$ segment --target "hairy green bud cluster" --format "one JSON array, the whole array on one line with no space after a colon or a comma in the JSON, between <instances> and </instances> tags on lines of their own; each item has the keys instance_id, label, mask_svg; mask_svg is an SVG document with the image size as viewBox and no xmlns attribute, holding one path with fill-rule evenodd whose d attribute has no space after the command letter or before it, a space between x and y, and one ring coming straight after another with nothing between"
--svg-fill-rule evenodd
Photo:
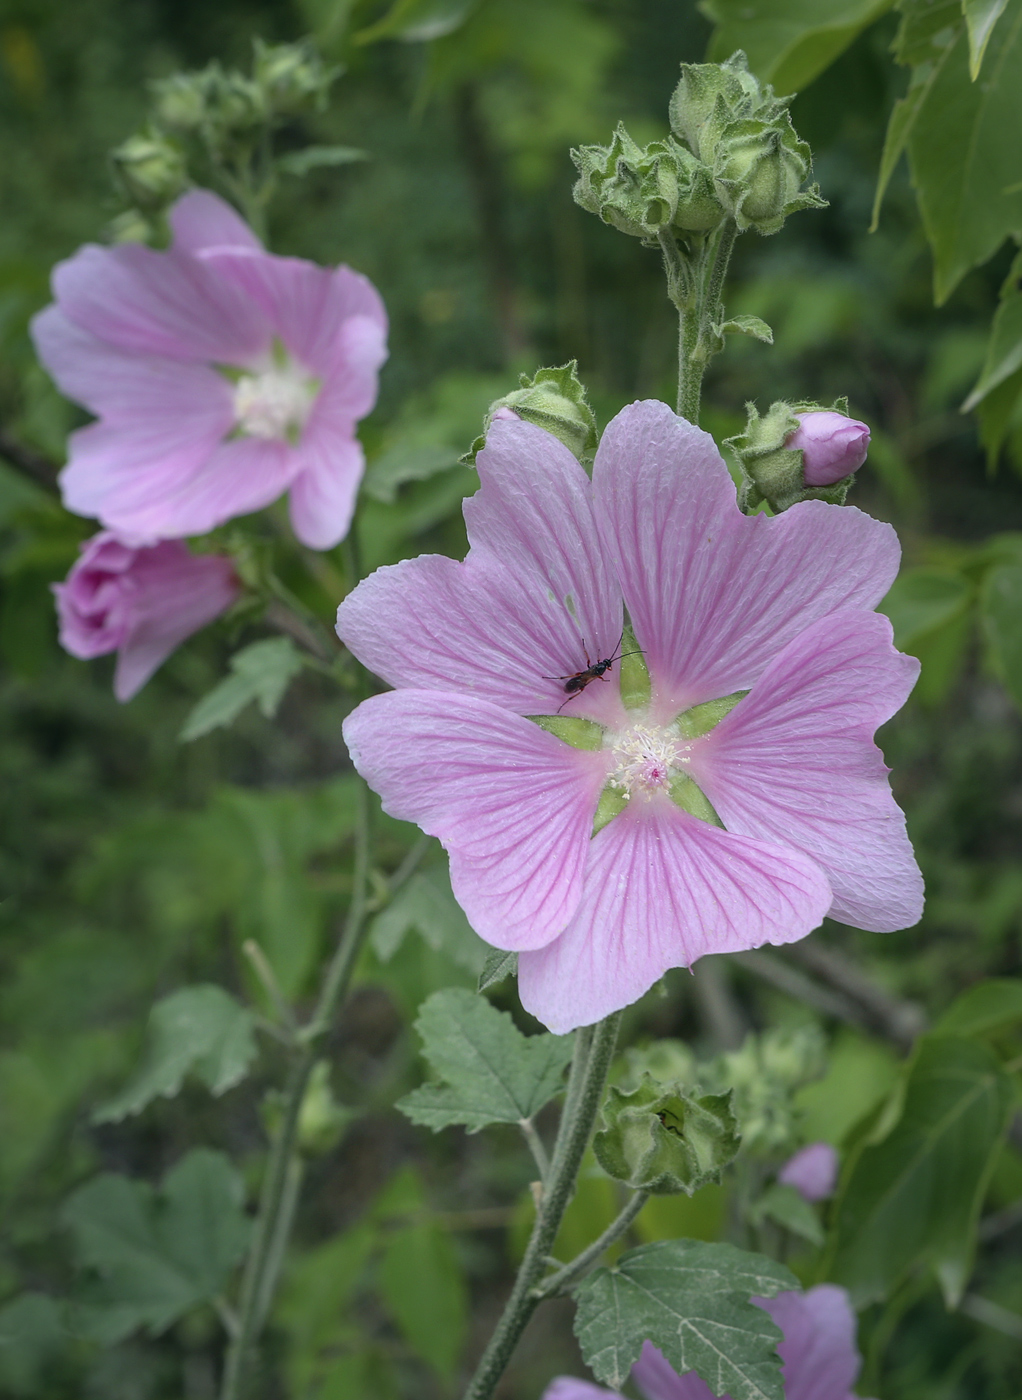
<instances>
[{"instance_id":1,"label":"hairy green bud cluster","mask_svg":"<svg viewBox=\"0 0 1022 1400\"><path fill-rule=\"evenodd\" d=\"M596 419L587 399L586 391L577 375L577 360L572 360L562 366L541 368L531 378L524 373L520 375L520 387L491 403L484 420L484 430L461 460L466 465L474 464L476 453L484 447L486 435L495 417L515 416L553 433L580 461L594 454L598 443Z\"/></svg>"},{"instance_id":2,"label":"hairy green bud cluster","mask_svg":"<svg viewBox=\"0 0 1022 1400\"><path fill-rule=\"evenodd\" d=\"M764 235L776 232L789 214L799 209L825 206L816 186L802 192L801 187L811 170L811 148L794 131L788 110L791 97L776 97L770 85L763 85L749 72L746 57L740 50L723 64L683 64L680 80L670 102L670 121L675 136L685 141L712 174L713 188L724 209L742 230L752 228Z\"/></svg>"},{"instance_id":3,"label":"hairy green bud cluster","mask_svg":"<svg viewBox=\"0 0 1022 1400\"><path fill-rule=\"evenodd\" d=\"M602 1169L633 1189L658 1194L692 1193L707 1182L719 1180L721 1170L735 1157L741 1140L729 1093L686 1096L677 1085L659 1084L649 1073L644 1073L637 1087L630 1094L611 1086L603 1110L604 1128L594 1137L593 1150Z\"/></svg>"},{"instance_id":4,"label":"hairy green bud cluster","mask_svg":"<svg viewBox=\"0 0 1022 1400\"><path fill-rule=\"evenodd\" d=\"M709 233L730 217L742 231L751 228L764 235L776 232L790 213L805 208L825 206L816 186L801 188L811 169L811 149L796 135L787 109L791 98L779 98L749 72L745 55L739 51L723 64L682 64L680 80L669 104L671 136L641 148L620 124L609 146L584 146L570 154L581 175L573 192L578 204L625 233L655 244L662 231L670 229L680 236Z\"/></svg>"},{"instance_id":5,"label":"hairy green bud cluster","mask_svg":"<svg viewBox=\"0 0 1022 1400\"><path fill-rule=\"evenodd\" d=\"M673 228L681 233L705 233L720 225L726 213L715 194L709 172L694 155L672 137L639 148L620 123L609 147L585 146L570 153L581 175L574 189L575 200L584 208L626 233L654 244L661 229Z\"/></svg>"},{"instance_id":6,"label":"hairy green bud cluster","mask_svg":"<svg viewBox=\"0 0 1022 1400\"><path fill-rule=\"evenodd\" d=\"M187 164L183 153L177 143L159 131L143 130L130 137L109 154L115 176L130 201L141 211L160 211L175 200L187 184Z\"/></svg>"},{"instance_id":7,"label":"hairy green bud cluster","mask_svg":"<svg viewBox=\"0 0 1022 1400\"><path fill-rule=\"evenodd\" d=\"M841 397L828 407L811 402L776 401L762 417L752 403L747 403L747 424L742 433L726 440L724 445L741 466L742 478L738 502L745 513L751 513L765 501L773 510L779 513L804 500L819 500L843 506L855 477L851 474L827 486L807 485L803 449L787 445L800 428L800 415L830 412L849 417L847 398Z\"/></svg>"}]
</instances>

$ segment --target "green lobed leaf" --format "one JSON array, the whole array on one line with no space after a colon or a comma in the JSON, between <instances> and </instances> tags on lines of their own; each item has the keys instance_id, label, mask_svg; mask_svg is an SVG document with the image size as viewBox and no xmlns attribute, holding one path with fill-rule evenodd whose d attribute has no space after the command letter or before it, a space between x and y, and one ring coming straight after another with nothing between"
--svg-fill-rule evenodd
<instances>
[{"instance_id":1,"label":"green lobed leaf","mask_svg":"<svg viewBox=\"0 0 1022 1400\"><path fill-rule=\"evenodd\" d=\"M68 1339L64 1323L64 1306L45 1294L27 1292L6 1302L0 1309L0 1391L11 1396L37 1396L45 1393L44 1372L49 1362L65 1348Z\"/></svg>"},{"instance_id":2,"label":"green lobed leaf","mask_svg":"<svg viewBox=\"0 0 1022 1400\"><path fill-rule=\"evenodd\" d=\"M963 1036L981 1036L997 1032L1022 1022L1022 979L1002 978L989 978L971 987L959 996L937 1022L935 1029L937 1033Z\"/></svg>"},{"instance_id":3,"label":"green lobed leaf","mask_svg":"<svg viewBox=\"0 0 1022 1400\"><path fill-rule=\"evenodd\" d=\"M487 946L473 930L451 890L447 866L437 866L416 873L403 885L394 898L373 920L369 935L371 946L382 962L389 962L409 931L415 928L434 951L444 951L457 963L471 973L480 974L487 956Z\"/></svg>"},{"instance_id":4,"label":"green lobed leaf","mask_svg":"<svg viewBox=\"0 0 1022 1400\"><path fill-rule=\"evenodd\" d=\"M911 1269L926 1262L935 1269L949 1307L958 1303L969 1277L978 1214L1014 1105L1014 1086L990 1048L964 1037L932 1034L922 1037L887 1112L881 1113L872 1134L867 1134L843 1182L836 1208L828 1275L849 1290L857 1306L885 1298Z\"/></svg>"},{"instance_id":5,"label":"green lobed leaf","mask_svg":"<svg viewBox=\"0 0 1022 1400\"><path fill-rule=\"evenodd\" d=\"M715 324L712 328L717 335L736 334L745 334L767 344L773 344L774 338L772 329L765 321L755 315L739 315L719 324Z\"/></svg>"},{"instance_id":6,"label":"green lobed leaf","mask_svg":"<svg viewBox=\"0 0 1022 1400\"><path fill-rule=\"evenodd\" d=\"M369 464L363 482L363 491L374 499L384 504L393 504L400 486L412 481L424 480L458 465L459 455L456 449L441 445L409 446L400 444L387 450Z\"/></svg>"},{"instance_id":7,"label":"green lobed leaf","mask_svg":"<svg viewBox=\"0 0 1022 1400\"><path fill-rule=\"evenodd\" d=\"M168 1173L158 1191L147 1183L112 1174L100 1175L75 1192L65 1203L60 1216L74 1234L78 1264L99 1276L92 1307L98 1315L96 1333L112 1343L144 1325L154 1334L162 1331L194 1307L219 1295L247 1247L251 1225L243 1209L244 1183L223 1153L195 1148Z\"/></svg>"},{"instance_id":8,"label":"green lobed leaf","mask_svg":"<svg viewBox=\"0 0 1022 1400\"><path fill-rule=\"evenodd\" d=\"M765 1310L750 1302L751 1297L769 1297L800 1286L784 1265L726 1244L710 1244L693 1240L668 1240L627 1251L613 1269L600 1268L583 1280L576 1292L575 1330L585 1361L600 1381L617 1388L625 1383L646 1339L661 1350L677 1372L696 1371L718 1397L727 1393L734 1400L785 1400L781 1366L775 1347L782 1334Z\"/></svg>"},{"instance_id":9,"label":"green lobed leaf","mask_svg":"<svg viewBox=\"0 0 1022 1400\"><path fill-rule=\"evenodd\" d=\"M477 989L480 993L504 980L509 976L517 976L518 954L494 948L488 955L479 976Z\"/></svg>"},{"instance_id":10,"label":"green lobed leaf","mask_svg":"<svg viewBox=\"0 0 1022 1400\"><path fill-rule=\"evenodd\" d=\"M253 643L232 656L229 663L233 674L222 681L194 707L187 719L179 737L182 742L189 742L219 727L230 725L248 704L255 701L266 719L274 717L289 683L302 669L303 661L294 644L287 638L273 638Z\"/></svg>"},{"instance_id":11,"label":"green lobed leaf","mask_svg":"<svg viewBox=\"0 0 1022 1400\"><path fill-rule=\"evenodd\" d=\"M985 362L979 380L961 407L963 412L971 411L994 389L1022 368L1022 291L1013 286L1005 293L994 317Z\"/></svg>"},{"instance_id":12,"label":"green lobed leaf","mask_svg":"<svg viewBox=\"0 0 1022 1400\"><path fill-rule=\"evenodd\" d=\"M879 610L890 619L894 630L894 642L900 649L908 646L921 637L943 627L958 617L971 602L972 586L962 575L946 569L924 566L903 571L879 606Z\"/></svg>"},{"instance_id":13,"label":"green lobed leaf","mask_svg":"<svg viewBox=\"0 0 1022 1400\"><path fill-rule=\"evenodd\" d=\"M861 31L892 7L894 0L703 0L699 7L717 26L709 44L709 61L722 62L737 48L745 51L752 71L763 80L772 82L779 92L787 93L805 88L851 44Z\"/></svg>"},{"instance_id":14,"label":"green lobed leaf","mask_svg":"<svg viewBox=\"0 0 1022 1400\"><path fill-rule=\"evenodd\" d=\"M974 82L978 76L989 40L995 24L1005 10L1008 0L962 0L962 7L968 30L970 54L970 76Z\"/></svg>"},{"instance_id":15,"label":"green lobed leaf","mask_svg":"<svg viewBox=\"0 0 1022 1400\"><path fill-rule=\"evenodd\" d=\"M123 1091L93 1112L93 1123L116 1121L139 1112L157 1096L171 1097L178 1093L186 1073L195 1073L216 1096L241 1081L257 1052L253 1032L254 1020L252 1014L219 986L207 984L176 991L157 1003L150 1012L145 1057L136 1074Z\"/></svg>"},{"instance_id":16,"label":"green lobed leaf","mask_svg":"<svg viewBox=\"0 0 1022 1400\"><path fill-rule=\"evenodd\" d=\"M920 82L926 88L906 137L912 174L923 222L934 256L935 299L942 305L969 269L987 260L1022 224L1022 144L1018 139L1018 94L1022 81L1022 0L1011 0L1009 9L991 34L983 82L971 82L966 28L957 3L934 3L930 0L902 0L903 24L895 53L899 61L913 65L913 86Z\"/></svg>"},{"instance_id":17,"label":"green lobed leaf","mask_svg":"<svg viewBox=\"0 0 1022 1400\"><path fill-rule=\"evenodd\" d=\"M1022 708L1022 565L1002 564L988 571L983 583L981 605L985 631L998 667L1003 677L1006 688L1017 706Z\"/></svg>"},{"instance_id":18,"label":"green lobed leaf","mask_svg":"<svg viewBox=\"0 0 1022 1400\"><path fill-rule=\"evenodd\" d=\"M460 988L450 988L434 993L421 1007L415 1027L423 1042L423 1054L442 1083L425 1085L405 1096L397 1105L413 1122L436 1130L459 1123L473 1132L495 1122L517 1123L531 1117L563 1088L563 1073L573 1053L573 1037L546 1033L527 1037L517 1030L509 1013L497 1011L485 998Z\"/></svg>"}]
</instances>

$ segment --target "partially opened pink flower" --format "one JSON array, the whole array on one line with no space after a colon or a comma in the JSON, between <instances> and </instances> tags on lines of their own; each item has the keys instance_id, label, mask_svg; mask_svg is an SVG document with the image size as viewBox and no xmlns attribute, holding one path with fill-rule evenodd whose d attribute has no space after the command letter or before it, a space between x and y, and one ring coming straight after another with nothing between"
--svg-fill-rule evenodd
<instances>
[{"instance_id":1,"label":"partially opened pink flower","mask_svg":"<svg viewBox=\"0 0 1022 1400\"><path fill-rule=\"evenodd\" d=\"M856 1345L856 1319L844 1289L824 1283L803 1293L788 1292L771 1299L752 1299L772 1316L784 1335L777 1349L783 1363L785 1400L856 1400L851 1390L862 1364ZM646 1400L713 1400L714 1391L693 1371L680 1376L657 1348L647 1342L631 1375ZM559 1377L546 1390L541 1400L621 1400L617 1393L571 1377Z\"/></svg>"},{"instance_id":2,"label":"partially opened pink flower","mask_svg":"<svg viewBox=\"0 0 1022 1400\"><path fill-rule=\"evenodd\" d=\"M812 500L773 518L741 514L730 477L710 437L654 401L624 409L606 429L590 478L568 450L540 427L497 419L477 462L482 489L464 505L471 549L464 563L429 555L376 571L339 609L338 634L365 664L397 689L364 702L347 720L344 731L354 762L395 817L416 822L448 848L454 893L480 936L499 948L518 950L522 1003L555 1032L590 1023L638 998L670 967L690 965L703 955L801 939L827 915L870 930L894 930L916 922L921 912L922 882L872 732L905 701L919 664L893 650L889 621L871 612L898 572L899 548L893 529L857 511ZM626 608L648 669L650 694L622 693L617 662L577 690L564 677L617 657ZM524 716L558 716L591 721L570 742ZM728 697L733 708L715 726L697 706Z\"/></svg>"},{"instance_id":3,"label":"partially opened pink flower","mask_svg":"<svg viewBox=\"0 0 1022 1400\"><path fill-rule=\"evenodd\" d=\"M130 700L181 642L221 614L238 597L239 587L231 561L219 555L194 556L182 541L165 541L145 548L126 545L109 532L101 532L83 545L82 552L63 584L54 585L62 646L75 657L89 659L116 651L118 655L114 686L117 700Z\"/></svg>"},{"instance_id":4,"label":"partially opened pink flower","mask_svg":"<svg viewBox=\"0 0 1022 1400\"><path fill-rule=\"evenodd\" d=\"M94 516L134 544L203 533L233 517L261 509L288 491L293 528L301 541L317 550L334 546L347 532L365 460L354 427L375 403L378 370L385 357L386 315L370 281L343 266L334 270L267 253L241 218L216 195L198 189L183 196L169 211L174 243L164 252L131 243L109 248L88 245L54 270L55 304L36 316L32 329L39 356L64 393L93 412L99 421L71 435L69 463L60 477L66 506L78 514Z\"/></svg>"}]
</instances>

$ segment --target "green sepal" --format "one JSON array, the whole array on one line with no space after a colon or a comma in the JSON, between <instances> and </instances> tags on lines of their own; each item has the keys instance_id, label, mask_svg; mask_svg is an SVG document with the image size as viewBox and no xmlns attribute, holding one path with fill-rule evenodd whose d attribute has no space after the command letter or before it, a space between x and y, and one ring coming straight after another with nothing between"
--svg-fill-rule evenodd
<instances>
[{"instance_id":1,"label":"green sepal","mask_svg":"<svg viewBox=\"0 0 1022 1400\"><path fill-rule=\"evenodd\" d=\"M673 133L705 161L712 162L720 127L735 118L757 117L765 121L776 120L786 113L791 97L776 97L770 84L762 85L749 70L746 55L740 49L722 64L682 64L680 79L669 102L669 116Z\"/></svg>"},{"instance_id":2,"label":"green sepal","mask_svg":"<svg viewBox=\"0 0 1022 1400\"><path fill-rule=\"evenodd\" d=\"M643 654L639 648L631 626L626 626L622 634L619 670L621 700L626 709L643 708L651 702L651 682L648 668Z\"/></svg>"},{"instance_id":3,"label":"green sepal","mask_svg":"<svg viewBox=\"0 0 1022 1400\"><path fill-rule=\"evenodd\" d=\"M765 415L760 416L754 404L746 403L747 421L744 432L725 440L724 444L740 467L742 479L739 495L739 507L747 514L753 514L764 501L778 514L803 500L821 500L831 504L843 505L855 479L853 474L828 487L810 487L805 484L802 450L786 448L785 443L799 427L798 413L833 411L849 417L847 398L839 397L830 406L804 401L793 403L775 400Z\"/></svg>"},{"instance_id":4,"label":"green sepal","mask_svg":"<svg viewBox=\"0 0 1022 1400\"><path fill-rule=\"evenodd\" d=\"M723 828L723 824L709 800L693 779L684 773L678 773L672 778L669 788L670 799L678 807L708 824Z\"/></svg>"},{"instance_id":5,"label":"green sepal","mask_svg":"<svg viewBox=\"0 0 1022 1400\"><path fill-rule=\"evenodd\" d=\"M705 1184L719 1180L721 1171L735 1158L740 1142L738 1124L731 1107L731 1093L686 1097L677 1085L665 1086L645 1072L638 1087L629 1094L611 1086L603 1110L604 1128L595 1135L593 1146L598 1161L607 1174L634 1189L660 1195L684 1193L690 1195Z\"/></svg>"},{"instance_id":6,"label":"green sepal","mask_svg":"<svg viewBox=\"0 0 1022 1400\"><path fill-rule=\"evenodd\" d=\"M526 716L535 724L577 749L595 751L602 747L605 730L602 725L581 717L554 714Z\"/></svg>"},{"instance_id":7,"label":"green sepal","mask_svg":"<svg viewBox=\"0 0 1022 1400\"><path fill-rule=\"evenodd\" d=\"M598 436L596 418L588 402L587 391L577 376L577 360L572 360L561 366L539 368L531 378L522 372L519 377L520 387L493 401L485 415L483 433L474 440L469 450L458 460L464 465L474 466L477 453L485 446L486 437L496 412L502 408L509 408L520 418L553 434L581 461L591 458L598 444Z\"/></svg>"},{"instance_id":8,"label":"green sepal","mask_svg":"<svg viewBox=\"0 0 1022 1400\"><path fill-rule=\"evenodd\" d=\"M678 715L674 722L676 729L684 738L697 738L709 732L744 698L749 694L749 690L741 690L720 698L694 706Z\"/></svg>"},{"instance_id":9,"label":"green sepal","mask_svg":"<svg viewBox=\"0 0 1022 1400\"><path fill-rule=\"evenodd\" d=\"M616 787L607 785L601 792L593 822L592 836L596 835L627 807L629 799L627 793Z\"/></svg>"}]
</instances>

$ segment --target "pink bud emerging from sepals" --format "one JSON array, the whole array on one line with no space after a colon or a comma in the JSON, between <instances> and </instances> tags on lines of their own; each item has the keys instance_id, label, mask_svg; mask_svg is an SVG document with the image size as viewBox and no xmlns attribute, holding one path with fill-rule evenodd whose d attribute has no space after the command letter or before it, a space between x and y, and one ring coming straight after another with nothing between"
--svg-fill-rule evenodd
<instances>
[{"instance_id":1,"label":"pink bud emerging from sepals","mask_svg":"<svg viewBox=\"0 0 1022 1400\"><path fill-rule=\"evenodd\" d=\"M781 1183L794 1187L805 1200L812 1203L825 1199L833 1194L837 1180L839 1161L836 1150L828 1143L821 1141L810 1144L792 1156L777 1175Z\"/></svg>"},{"instance_id":2,"label":"pink bud emerging from sepals","mask_svg":"<svg viewBox=\"0 0 1022 1400\"><path fill-rule=\"evenodd\" d=\"M825 487L833 485L854 473L865 462L870 440L870 429L866 424L835 411L824 410L797 414L800 426L785 444L786 448L801 450L803 454L803 473L806 486Z\"/></svg>"},{"instance_id":3,"label":"pink bud emerging from sepals","mask_svg":"<svg viewBox=\"0 0 1022 1400\"><path fill-rule=\"evenodd\" d=\"M151 546L135 547L123 543L115 534L106 530L87 541L64 583L54 585L62 646L75 657L89 659L115 651L119 654L113 688L118 701L130 700L181 642L225 611L238 596L239 587L230 559L217 555L194 556L182 540L164 541Z\"/></svg>"}]
</instances>

